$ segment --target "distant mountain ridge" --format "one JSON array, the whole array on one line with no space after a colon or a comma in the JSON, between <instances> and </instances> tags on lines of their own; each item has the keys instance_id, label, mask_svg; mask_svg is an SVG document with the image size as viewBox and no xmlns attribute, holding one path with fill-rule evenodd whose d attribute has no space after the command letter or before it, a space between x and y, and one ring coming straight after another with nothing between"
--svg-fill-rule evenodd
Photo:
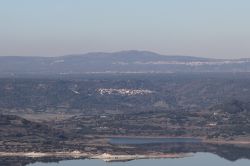
<instances>
[{"instance_id":1,"label":"distant mountain ridge","mask_svg":"<svg viewBox=\"0 0 250 166\"><path fill-rule=\"evenodd\" d=\"M164 73L187 72L250 72L250 59L235 59L231 60L225 59L213 59L196 57L186 56L167 56L147 51L140 51L132 50L130 51L125 51L109 53L100 52L96 52L79 55L72 55L57 57L28 57L6 56L0 57L0 75L34 74L37 75L42 74L47 75L56 74L62 75L73 74L96 73Z\"/></svg>"}]
</instances>

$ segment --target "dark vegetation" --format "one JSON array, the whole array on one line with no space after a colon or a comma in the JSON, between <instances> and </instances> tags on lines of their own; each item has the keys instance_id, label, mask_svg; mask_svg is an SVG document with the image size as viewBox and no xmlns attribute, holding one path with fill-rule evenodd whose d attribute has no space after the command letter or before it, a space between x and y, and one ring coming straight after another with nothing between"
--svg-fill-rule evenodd
<instances>
[{"instance_id":1,"label":"dark vegetation","mask_svg":"<svg viewBox=\"0 0 250 166\"><path fill-rule=\"evenodd\" d=\"M4 78L0 79L0 108L8 113L12 110L21 111L26 109L34 112L51 112L58 113L58 111L72 113L76 112L84 114L89 114L98 115L106 112L121 113L134 113L160 110L164 112L171 110L196 111L200 111L216 105L230 104L230 101L237 101L232 103L235 107L231 107L234 111L236 107L240 106L237 102L238 101L247 104L250 100L250 74L209 74L196 74L158 74L106 75L87 75L58 78L39 78ZM142 89L151 90L153 93L145 95L119 95L115 94L107 95L101 95L97 90L101 88L125 89Z\"/></svg>"},{"instance_id":2,"label":"dark vegetation","mask_svg":"<svg viewBox=\"0 0 250 166\"><path fill-rule=\"evenodd\" d=\"M66 150L113 151L117 147L113 147L103 140L106 136L146 136L199 137L209 139L216 139L228 141L233 140L249 140L250 136L250 74L246 73L239 73L235 74L231 73L191 73L187 74L129 74L89 75L73 75L65 77L45 78L36 78L32 77L20 78L15 77L11 78L0 78L0 151L47 151ZM107 89L148 90L153 93L143 94L131 94L107 93L101 94L97 89ZM36 117L39 115L53 115L57 117L49 120L45 118L38 121L31 119L24 118L27 114L31 117ZM71 114L71 117L65 118L57 118L58 117Z\"/></svg>"}]
</instances>

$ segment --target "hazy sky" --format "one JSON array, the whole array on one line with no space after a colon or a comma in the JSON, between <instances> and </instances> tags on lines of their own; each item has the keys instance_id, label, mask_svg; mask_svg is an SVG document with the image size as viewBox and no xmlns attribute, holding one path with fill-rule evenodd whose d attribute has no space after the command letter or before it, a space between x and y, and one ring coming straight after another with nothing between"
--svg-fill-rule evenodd
<instances>
[{"instance_id":1,"label":"hazy sky","mask_svg":"<svg viewBox=\"0 0 250 166\"><path fill-rule=\"evenodd\" d=\"M16 55L41 56L56 56L68 54L92 52L93 51L115 51L136 49L153 51L164 54L192 55L206 57L229 58L250 57L250 0L0 0L0 56Z\"/></svg>"}]
</instances>

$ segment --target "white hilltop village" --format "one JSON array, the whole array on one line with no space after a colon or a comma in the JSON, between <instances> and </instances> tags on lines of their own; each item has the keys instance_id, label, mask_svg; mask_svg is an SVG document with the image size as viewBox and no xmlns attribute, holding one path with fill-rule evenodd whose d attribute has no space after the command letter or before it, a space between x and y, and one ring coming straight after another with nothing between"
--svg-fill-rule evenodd
<instances>
[{"instance_id":1,"label":"white hilltop village","mask_svg":"<svg viewBox=\"0 0 250 166\"><path fill-rule=\"evenodd\" d=\"M145 95L154 93L154 91L142 89L125 89L127 88L121 89L111 89L113 88L108 89L104 88L99 88L101 89L97 89L97 92L102 95L110 95L115 94L127 96L141 95Z\"/></svg>"}]
</instances>

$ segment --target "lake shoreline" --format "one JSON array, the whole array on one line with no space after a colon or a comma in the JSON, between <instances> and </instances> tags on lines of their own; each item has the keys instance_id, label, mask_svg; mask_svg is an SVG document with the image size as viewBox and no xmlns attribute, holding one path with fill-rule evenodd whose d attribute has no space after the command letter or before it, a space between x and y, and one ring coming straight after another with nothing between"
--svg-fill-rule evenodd
<instances>
[{"instance_id":1,"label":"lake shoreline","mask_svg":"<svg viewBox=\"0 0 250 166\"><path fill-rule=\"evenodd\" d=\"M215 144L219 144L223 145L223 144L240 145L250 145L250 140L236 140L238 139L232 140L214 139L208 139L204 137L200 137L184 136L177 136L179 137L171 136L131 136L119 136L116 135L112 136L104 136L99 138L113 139L111 138L117 139L115 138L133 139L187 139L194 140L194 143L198 142L202 143Z\"/></svg>"},{"instance_id":2,"label":"lake shoreline","mask_svg":"<svg viewBox=\"0 0 250 166\"><path fill-rule=\"evenodd\" d=\"M14 153L16 152L11 153L5 152L0 152L0 157L19 157L36 158L53 157L66 158L64 157L75 159L99 159L107 162L118 161L123 161L141 159L152 159L181 158L190 157L194 155L191 153L182 153L178 154L176 153L160 154L154 153L150 154L146 154L122 155L112 154L108 153L96 154L92 154L84 152L76 151L72 151L74 152L52 152L54 153L49 152L45 153L39 152L20 152Z\"/></svg>"}]
</instances>

